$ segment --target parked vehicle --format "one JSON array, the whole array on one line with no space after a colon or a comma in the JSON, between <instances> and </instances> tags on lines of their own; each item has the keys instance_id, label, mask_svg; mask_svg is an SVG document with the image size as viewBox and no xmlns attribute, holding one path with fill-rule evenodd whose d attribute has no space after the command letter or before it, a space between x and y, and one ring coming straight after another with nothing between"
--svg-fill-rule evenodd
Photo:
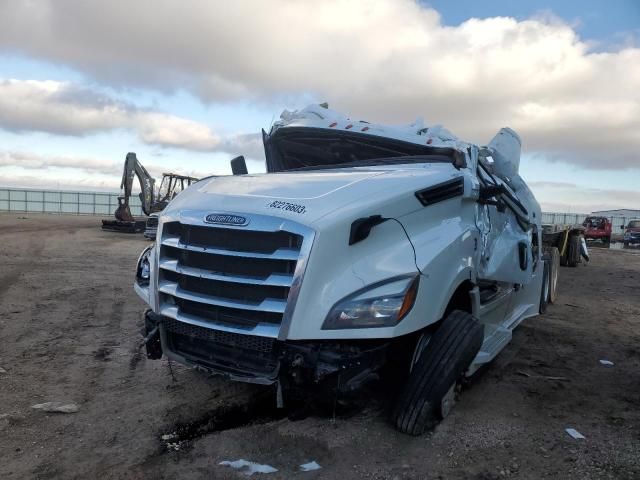
<instances>
[{"instance_id":1,"label":"parked vehicle","mask_svg":"<svg viewBox=\"0 0 640 480\"><path fill-rule=\"evenodd\" d=\"M610 245L612 233L612 223L607 217L597 216L588 216L583 223L584 231L584 237L587 241L592 240L599 240L607 247Z\"/></svg>"},{"instance_id":2,"label":"parked vehicle","mask_svg":"<svg viewBox=\"0 0 640 480\"><path fill-rule=\"evenodd\" d=\"M159 219L159 212L154 212L149 215L146 221L145 229L143 233L144 237L152 241L156 239L157 230Z\"/></svg>"},{"instance_id":3,"label":"parked vehicle","mask_svg":"<svg viewBox=\"0 0 640 480\"><path fill-rule=\"evenodd\" d=\"M632 245L636 246L640 244L640 220L631 220L626 226L624 235L623 240L623 245L625 249Z\"/></svg>"},{"instance_id":4,"label":"parked vehicle","mask_svg":"<svg viewBox=\"0 0 640 480\"><path fill-rule=\"evenodd\" d=\"M584 237L585 227L580 225L568 225L546 224L542 226L543 231L542 242L547 247L554 247L558 250L559 256L559 264L563 266L575 267L583 261L581 260L589 261L589 255L587 245Z\"/></svg>"},{"instance_id":5,"label":"parked vehicle","mask_svg":"<svg viewBox=\"0 0 640 480\"><path fill-rule=\"evenodd\" d=\"M459 382L492 360L511 341L513 331L524 319L538 315L555 296L559 256L556 247L542 248L540 207L519 173L520 139L512 129L502 128L486 147L461 141L441 127L429 127L417 122L405 127L393 127L352 120L323 106L313 105L300 111L284 112L268 134L263 132L267 173L238 175L200 181L171 202L160 215L156 243L140 254L133 288L150 307L145 316L147 357L166 357L238 381L274 385L279 406L292 395L326 389L337 395L354 390L388 372L399 387L391 420L400 431L419 435L450 412ZM243 174L247 168L233 168Z\"/></svg>"}]
</instances>

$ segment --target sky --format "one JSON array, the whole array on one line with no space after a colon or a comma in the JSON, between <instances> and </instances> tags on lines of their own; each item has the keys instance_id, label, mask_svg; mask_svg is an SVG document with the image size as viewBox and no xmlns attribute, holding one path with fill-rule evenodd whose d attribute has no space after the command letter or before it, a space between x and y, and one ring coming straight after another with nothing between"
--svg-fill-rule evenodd
<instances>
[{"instance_id":1,"label":"sky","mask_svg":"<svg viewBox=\"0 0 640 480\"><path fill-rule=\"evenodd\" d=\"M531 1L487 0L429 1L397 0L251 1L149 0L100 2L83 0L0 0L0 186L117 191L126 152L133 151L155 177L167 170L194 176L230 173L229 160L240 153L246 156L250 173L265 170L260 131L268 128L281 112L324 101L354 118L383 123L407 124L420 117L428 124L442 124L464 140L485 145L502 126L513 127L524 140L520 171L545 210L587 213L599 209L640 208L640 2L633 0Z\"/></svg>"}]
</instances>

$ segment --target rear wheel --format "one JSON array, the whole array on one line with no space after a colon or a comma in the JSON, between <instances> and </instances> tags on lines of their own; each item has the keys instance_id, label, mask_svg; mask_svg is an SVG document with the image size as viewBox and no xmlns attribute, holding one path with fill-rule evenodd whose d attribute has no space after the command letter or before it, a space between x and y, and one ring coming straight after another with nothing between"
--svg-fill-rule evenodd
<instances>
[{"instance_id":1,"label":"rear wheel","mask_svg":"<svg viewBox=\"0 0 640 480\"><path fill-rule=\"evenodd\" d=\"M549 290L548 303L554 304L557 300L557 289L559 272L560 262L560 255L559 250L555 247L544 247L544 260L549 262Z\"/></svg>"},{"instance_id":2,"label":"rear wheel","mask_svg":"<svg viewBox=\"0 0 640 480\"><path fill-rule=\"evenodd\" d=\"M549 300L550 280L550 264L551 260L546 254L543 258L543 275L541 291L540 295L539 308L539 313L543 315L546 311Z\"/></svg>"},{"instance_id":3,"label":"rear wheel","mask_svg":"<svg viewBox=\"0 0 640 480\"><path fill-rule=\"evenodd\" d=\"M604 240L603 241L604 247L609 248L610 246L610 237L606 237L602 239Z\"/></svg>"},{"instance_id":4,"label":"rear wheel","mask_svg":"<svg viewBox=\"0 0 640 480\"><path fill-rule=\"evenodd\" d=\"M581 244L580 235L576 234L570 236L568 240L567 255L567 265L570 267L576 267L580 261L581 255Z\"/></svg>"},{"instance_id":5,"label":"rear wheel","mask_svg":"<svg viewBox=\"0 0 640 480\"><path fill-rule=\"evenodd\" d=\"M454 402L456 385L470 365L482 345L484 334L484 327L468 313L456 310L449 314L430 338L428 342L414 359L412 370L396 402L391 419L399 431L413 435L419 435L433 426L448 414ZM421 348L419 344L416 348Z\"/></svg>"}]
</instances>

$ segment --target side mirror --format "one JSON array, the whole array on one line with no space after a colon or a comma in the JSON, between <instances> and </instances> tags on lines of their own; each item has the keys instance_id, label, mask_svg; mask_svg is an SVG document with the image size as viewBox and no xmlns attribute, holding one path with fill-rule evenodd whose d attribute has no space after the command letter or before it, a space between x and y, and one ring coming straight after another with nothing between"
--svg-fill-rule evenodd
<instances>
[{"instance_id":1,"label":"side mirror","mask_svg":"<svg viewBox=\"0 0 640 480\"><path fill-rule=\"evenodd\" d=\"M623 231L625 227L626 226L622 225L621 224L620 229L623 229Z\"/></svg>"},{"instance_id":2,"label":"side mirror","mask_svg":"<svg viewBox=\"0 0 640 480\"><path fill-rule=\"evenodd\" d=\"M233 175L244 175L248 174L248 172L244 156L241 155L232 159L230 162Z\"/></svg>"}]
</instances>

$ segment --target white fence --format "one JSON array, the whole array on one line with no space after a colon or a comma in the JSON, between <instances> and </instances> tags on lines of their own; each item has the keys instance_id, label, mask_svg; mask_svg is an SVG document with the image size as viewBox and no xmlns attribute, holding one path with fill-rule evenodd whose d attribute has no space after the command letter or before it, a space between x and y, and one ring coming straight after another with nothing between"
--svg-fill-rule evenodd
<instances>
[{"instance_id":1,"label":"white fence","mask_svg":"<svg viewBox=\"0 0 640 480\"><path fill-rule=\"evenodd\" d=\"M112 215L118 206L117 193L59 191L49 190L21 189L0 187L0 211L35 213L53 213L99 215ZM135 195L130 198L130 208L133 215L142 215L140 199Z\"/></svg>"},{"instance_id":2,"label":"white fence","mask_svg":"<svg viewBox=\"0 0 640 480\"><path fill-rule=\"evenodd\" d=\"M87 192L79 192L8 188L0 187L0 211L43 213L83 214L94 215L112 215L118 206L117 193ZM582 224L587 214L544 212L542 218L542 224ZM626 224L635 217L609 217L613 224L613 233L622 233L621 226ZM130 207L133 215L142 215L140 199L135 195L130 198Z\"/></svg>"},{"instance_id":3,"label":"white fence","mask_svg":"<svg viewBox=\"0 0 640 480\"><path fill-rule=\"evenodd\" d=\"M582 224L588 215L589 214L558 213L552 212L542 212L542 224L561 224L565 225L570 224ZM637 220L640 218L632 216L628 217L624 216L607 216L612 223L612 234L622 234L624 230L621 228L631 220Z\"/></svg>"}]
</instances>

